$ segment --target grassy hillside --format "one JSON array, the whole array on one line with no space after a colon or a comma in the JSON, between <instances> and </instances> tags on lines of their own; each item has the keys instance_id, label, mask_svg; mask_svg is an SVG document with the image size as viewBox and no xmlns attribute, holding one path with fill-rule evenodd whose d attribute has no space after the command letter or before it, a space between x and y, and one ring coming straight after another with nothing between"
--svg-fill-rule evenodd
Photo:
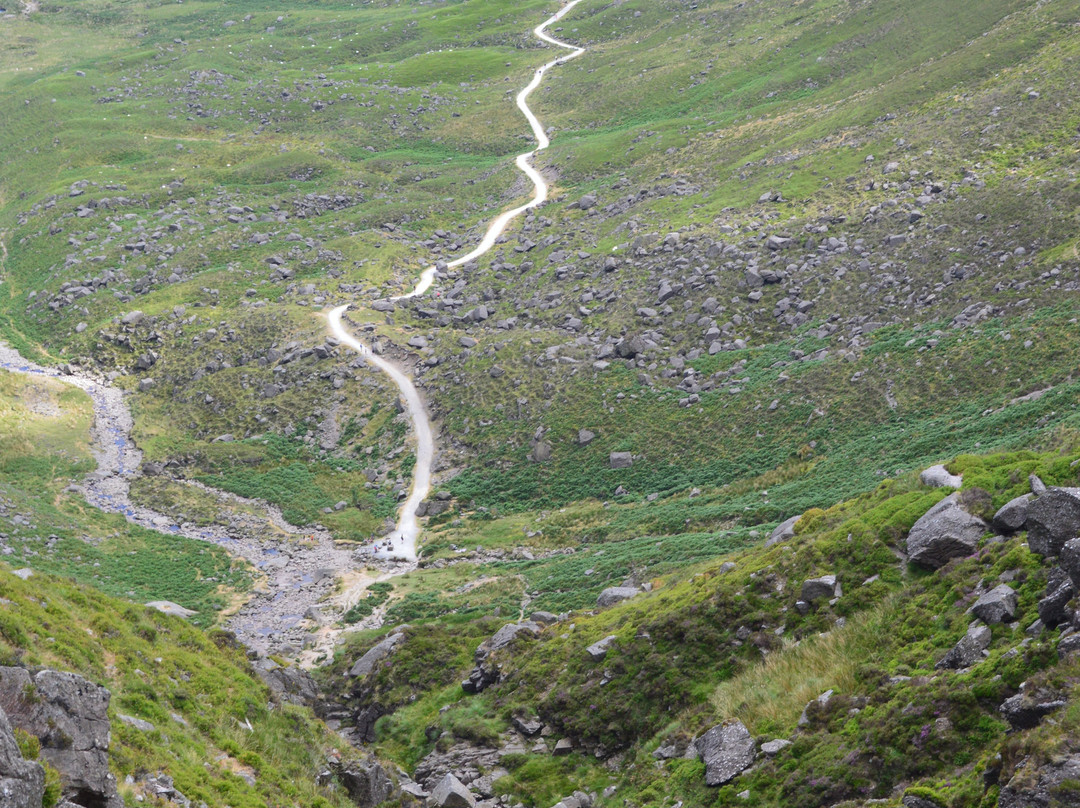
<instances>
[{"instance_id":1,"label":"grassy hillside","mask_svg":"<svg viewBox=\"0 0 1080 808\"><path fill-rule=\"evenodd\" d=\"M1027 475L1077 485L1080 254L1077 2L932 0L582 1L554 32L587 51L551 72L530 100L553 140L536 162L551 184L551 201L514 224L486 257L440 275L431 294L376 311L369 304L407 290L424 267L468 252L492 217L529 193L511 158L532 145L513 95L552 54L529 34L558 4L499 0L292 4L75 0L7 12L0 32L0 337L37 361L108 373L129 395L148 468L133 498L194 523L228 519L228 508L186 480L277 503L290 523L323 523L339 541L359 542L385 531L412 473L409 426L386 379L327 339L322 309L352 301L355 331L413 375L437 422L439 513L426 518L421 566L376 588L350 613L348 640L320 676L333 701L326 715L354 728L412 774L482 749L476 773L491 796L545 808L578 788L597 792L600 805L898 805L905 796L952 808L996 805L1003 789L1069 754L1077 739L1076 668L1055 631L1026 633L1053 570L1016 534L931 573L903 562L906 531L944 492L919 485L915 473L936 461L964 474L964 503L984 515L1028 489ZM170 730L148 740L126 726L116 730L121 772L146 755L210 805L337 803L307 777L329 741L300 713L267 709L237 649L132 604L163 597L194 609L203 628L250 586L247 572L214 547L148 533L88 508L68 485L89 471L87 400L57 383L0 376L0 535L7 564L38 570L26 583L0 575L25 607L3 633L11 659L71 666L114 688L118 706ZM792 740L727 786L705 787L703 762L683 756L690 739L723 720L740 719L756 740ZM975 598L1004 581L1017 591L1019 620L994 627L987 655L964 672L934 667L967 630ZM498 683L466 697L476 647L503 626L540 610L563 617L491 656ZM1067 703L1037 728L1011 731L999 705L1032 689ZM346 675L359 656L393 632L405 641L366 678ZM843 594L806 610L797 604L804 579L836 574ZM602 590L627 583L650 591L606 610L593 608ZM802 513L792 541L763 546L776 523ZM547 732L527 739L514 726L536 716ZM92 656L85 631L127 665ZM258 771L255 787L228 773L230 765ZM583 649L613 635L602 661ZM68 611L75 622L56 629L45 619ZM58 590L33 607L43 580Z\"/></svg>"},{"instance_id":2,"label":"grassy hillside","mask_svg":"<svg viewBox=\"0 0 1080 808\"><path fill-rule=\"evenodd\" d=\"M107 514L87 505L81 492L70 487L96 468L89 451L92 410L88 395L56 379L24 376L6 372L0 373L0 541L5 562L15 568L25 567L71 578L110 595L142 603L154 600L170 600L198 613L192 619L197 625L212 626L219 611L250 586L250 575L243 561L231 559L225 550L213 544L157 533L128 523L120 514Z\"/></svg>"},{"instance_id":3,"label":"grassy hillside","mask_svg":"<svg viewBox=\"0 0 1080 808\"><path fill-rule=\"evenodd\" d=\"M346 705L379 705L390 713L375 726L378 748L412 767L430 753L473 747L504 749L513 718L536 716L552 730L536 750L502 753L497 790L530 805L549 805L574 788L615 788L605 805L727 805L746 789L748 805L861 805L870 798L895 806L905 794L930 794L938 806L994 805L1023 753L1033 766L1052 759L1075 735L1074 657L1055 654L1057 631L1028 632L1051 567L1028 550L1025 534L985 540L973 556L955 560L936 573L904 562L904 539L912 524L946 492L927 488L909 476L884 481L871 493L804 514L791 540L767 548L759 545L668 573L649 570L622 554L632 539L576 547L610 586L627 577L652 584L652 591L605 610L586 597L535 639L520 638L485 663L499 667L501 679L477 696L466 695L457 684L473 665L472 650L517 614L491 593L519 563L475 559L414 574L428 580L426 590L465 591L458 581L488 582L444 601L452 612L410 615L401 648L361 684L338 676L388 630L356 634L324 675ZM961 499L985 515L1028 489L1027 474L1036 473L1051 484L1076 485L1078 452L1072 432L1053 451L959 457L948 468L965 476ZM704 763L680 758L690 740L718 722L739 718L758 741L790 738L793 743L720 790L704 786ZM995 625L986 659L962 671L934 667L966 631L973 617L967 610L981 593L1006 580L1018 594L1017 622ZM1037 730L1012 732L998 707L1024 684L1025 692L1048 687L1069 703ZM835 600L797 609L803 580L835 574L843 590ZM565 583L541 579L526 586L542 593L527 609L548 607L550 589ZM615 637L601 662L584 649L607 636ZM550 751L562 737L573 740L574 752L554 758ZM833 696L824 707L807 704L831 689ZM600 555L620 559L615 570L604 570ZM437 647L440 665L427 665Z\"/></svg>"},{"instance_id":4,"label":"grassy hillside","mask_svg":"<svg viewBox=\"0 0 1080 808\"><path fill-rule=\"evenodd\" d=\"M327 753L341 743L306 710L272 701L267 687L255 676L243 650L226 633L205 633L182 620L99 592L65 578L37 574L23 582L5 564L0 569L0 659L4 665L40 666L78 673L112 691L110 765L121 785L129 774L138 779L163 771L174 779L176 789L193 801L216 806L345 806L353 804L339 788L317 786L315 777L325 768ZM154 730L138 729L116 718L120 713L150 722ZM119 787L133 805L138 784Z\"/></svg>"}]
</instances>

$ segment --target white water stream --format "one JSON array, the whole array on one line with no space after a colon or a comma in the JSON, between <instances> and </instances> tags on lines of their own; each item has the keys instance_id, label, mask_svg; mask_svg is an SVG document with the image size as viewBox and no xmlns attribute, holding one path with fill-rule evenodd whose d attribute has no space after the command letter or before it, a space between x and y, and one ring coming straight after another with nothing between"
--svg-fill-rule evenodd
<instances>
[{"instance_id":1,"label":"white water stream","mask_svg":"<svg viewBox=\"0 0 1080 808\"><path fill-rule=\"evenodd\" d=\"M383 539L375 552L377 556L411 561L416 559L416 542L419 532L416 509L429 493L434 452L434 440L430 419L419 394L409 377L392 363L372 351L349 333L342 324L342 315L351 306L343 305L328 311L329 328L334 337L363 356L367 361L389 375L400 390L415 428L417 440L417 457L410 494L400 510L396 529L388 538ZM527 104L528 97L540 84L547 70L584 54L584 48L564 43L547 34L545 29L559 20L582 0L572 0L534 29L533 34L543 41L571 51L539 67L531 80L517 95L516 103L528 122L537 141L537 147L516 157L515 164L534 184L533 196L529 202L504 212L492 220L479 244L470 252L447 263L447 269L463 265L487 253L505 231L510 222L523 213L540 205L548 199L548 184L532 163L533 156L548 147L550 142L539 120ZM390 300L401 300L421 296L433 285L437 271L436 266L430 266L422 272L413 290Z\"/></svg>"}]
</instances>

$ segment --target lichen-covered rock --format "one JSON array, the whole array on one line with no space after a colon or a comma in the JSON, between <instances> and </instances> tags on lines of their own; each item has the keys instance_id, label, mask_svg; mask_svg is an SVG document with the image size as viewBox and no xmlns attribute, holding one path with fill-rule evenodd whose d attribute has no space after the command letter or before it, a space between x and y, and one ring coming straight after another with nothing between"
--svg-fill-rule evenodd
<instances>
[{"instance_id":1,"label":"lichen-covered rock","mask_svg":"<svg viewBox=\"0 0 1080 808\"><path fill-rule=\"evenodd\" d=\"M700 758L706 765L706 786L719 786L728 783L752 764L756 755L756 743L742 722L736 720L715 726L694 740L694 747Z\"/></svg>"},{"instance_id":2,"label":"lichen-covered rock","mask_svg":"<svg viewBox=\"0 0 1080 808\"><path fill-rule=\"evenodd\" d=\"M124 808L117 793L115 779L109 772L108 752L110 739L110 724L107 711L111 695L108 690L73 673L43 670L32 676L23 668L0 667L0 708L4 709L13 725L37 737L41 744L41 756L60 773L63 795L100 808Z\"/></svg>"},{"instance_id":3,"label":"lichen-covered rock","mask_svg":"<svg viewBox=\"0 0 1080 808\"><path fill-rule=\"evenodd\" d=\"M912 527L907 538L907 550L911 562L935 569L941 567L951 559L970 555L975 551L978 541L989 527L984 521L968 513L960 506L958 494L952 494L939 502L927 511Z\"/></svg>"},{"instance_id":4,"label":"lichen-covered rock","mask_svg":"<svg viewBox=\"0 0 1080 808\"><path fill-rule=\"evenodd\" d=\"M1073 538L1080 536L1080 488L1049 488L1029 505L1026 522L1029 548L1034 553L1045 556L1057 556L1066 542Z\"/></svg>"},{"instance_id":5,"label":"lichen-covered rock","mask_svg":"<svg viewBox=\"0 0 1080 808\"><path fill-rule=\"evenodd\" d=\"M1007 783L1001 790L997 804L999 808L1048 808L1052 806L1074 806L1079 805L1076 794L1075 783L1080 780L1080 755L1073 754L1059 760L1041 765L1029 758L1022 760Z\"/></svg>"},{"instance_id":6,"label":"lichen-covered rock","mask_svg":"<svg viewBox=\"0 0 1080 808\"><path fill-rule=\"evenodd\" d=\"M40 808L44 789L44 771L39 764L23 759L5 712L0 708L0 804L6 808Z\"/></svg>"},{"instance_id":7,"label":"lichen-covered rock","mask_svg":"<svg viewBox=\"0 0 1080 808\"><path fill-rule=\"evenodd\" d=\"M978 598L972 609L974 615L990 625L1003 622L1010 622L1015 619L1018 600L1016 592L1006 584L1001 584Z\"/></svg>"}]
</instances>

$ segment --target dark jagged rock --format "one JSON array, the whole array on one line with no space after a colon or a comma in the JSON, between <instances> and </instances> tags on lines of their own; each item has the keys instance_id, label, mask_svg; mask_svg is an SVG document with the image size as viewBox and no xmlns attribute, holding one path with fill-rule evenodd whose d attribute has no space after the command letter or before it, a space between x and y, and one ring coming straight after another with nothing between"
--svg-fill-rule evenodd
<instances>
[{"instance_id":1,"label":"dark jagged rock","mask_svg":"<svg viewBox=\"0 0 1080 808\"><path fill-rule=\"evenodd\" d=\"M64 796L79 804L96 808L124 808L117 793L115 779L109 772L108 753L111 726L107 714L110 695L108 690L72 673L43 670L32 676L25 668L0 667L0 704L13 725L38 738L41 744L41 756L60 772Z\"/></svg>"},{"instance_id":2,"label":"dark jagged rock","mask_svg":"<svg viewBox=\"0 0 1080 808\"><path fill-rule=\"evenodd\" d=\"M964 636L957 643L934 667L938 669L958 669L970 667L983 659L983 651L988 647L991 640L991 631L987 626L977 625L972 625Z\"/></svg>"},{"instance_id":3,"label":"dark jagged rock","mask_svg":"<svg viewBox=\"0 0 1080 808\"><path fill-rule=\"evenodd\" d=\"M389 799L395 791L395 785L382 766L373 758L345 761L333 760L330 767L335 777L339 781L355 804L361 808L373 808Z\"/></svg>"},{"instance_id":4,"label":"dark jagged rock","mask_svg":"<svg viewBox=\"0 0 1080 808\"><path fill-rule=\"evenodd\" d=\"M1080 755L1073 754L1059 760L1040 765L1032 758L1021 761L1008 782L1001 790L998 801L998 808L1048 808L1052 806L1077 806L1075 783L1080 780Z\"/></svg>"},{"instance_id":5,"label":"dark jagged rock","mask_svg":"<svg viewBox=\"0 0 1080 808\"><path fill-rule=\"evenodd\" d=\"M1062 545L1059 557L1060 568L1067 574L1074 588L1080 585L1080 538L1074 538L1067 541Z\"/></svg>"},{"instance_id":6,"label":"dark jagged rock","mask_svg":"<svg viewBox=\"0 0 1080 808\"><path fill-rule=\"evenodd\" d=\"M1025 690L1007 699L1000 705L999 710L1003 716L1014 729L1029 729L1037 726L1044 716L1059 709L1068 703L1063 695L1055 691L1045 690L1040 688L1030 692Z\"/></svg>"},{"instance_id":7,"label":"dark jagged rock","mask_svg":"<svg viewBox=\"0 0 1080 808\"><path fill-rule=\"evenodd\" d=\"M1072 618L1072 613L1068 606L1075 593L1075 587L1065 570L1054 568L1050 572L1046 589L1046 596L1037 603L1037 610L1040 618L1047 627L1053 628L1064 623L1069 622Z\"/></svg>"},{"instance_id":8,"label":"dark jagged rock","mask_svg":"<svg viewBox=\"0 0 1080 808\"><path fill-rule=\"evenodd\" d=\"M1026 522L1029 547L1032 552L1045 556L1057 556L1067 541L1080 535L1080 488L1049 488L1029 505Z\"/></svg>"},{"instance_id":9,"label":"dark jagged rock","mask_svg":"<svg viewBox=\"0 0 1080 808\"><path fill-rule=\"evenodd\" d=\"M279 698L290 703L301 705L313 705L318 697L318 690L312 677L304 670L295 665L282 666L267 657L254 664L255 672Z\"/></svg>"},{"instance_id":10,"label":"dark jagged rock","mask_svg":"<svg viewBox=\"0 0 1080 808\"><path fill-rule=\"evenodd\" d=\"M912 527L907 538L907 548L910 560L914 563L937 569L953 558L967 556L975 551L978 541L989 528L984 521L968 513L960 506L958 494L952 494L942 500L926 512Z\"/></svg>"},{"instance_id":11,"label":"dark jagged rock","mask_svg":"<svg viewBox=\"0 0 1080 808\"><path fill-rule=\"evenodd\" d=\"M1004 534L1011 534L1024 528L1027 517L1029 504L1034 498L1032 494L1026 494L1011 500L1000 508L991 519L994 529Z\"/></svg>"}]
</instances>

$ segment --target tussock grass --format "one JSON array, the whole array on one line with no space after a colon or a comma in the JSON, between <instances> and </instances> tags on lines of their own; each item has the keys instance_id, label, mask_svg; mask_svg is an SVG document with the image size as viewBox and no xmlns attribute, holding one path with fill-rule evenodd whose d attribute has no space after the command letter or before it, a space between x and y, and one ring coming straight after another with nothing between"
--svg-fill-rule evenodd
<instances>
[{"instance_id":1,"label":"tussock grass","mask_svg":"<svg viewBox=\"0 0 1080 808\"><path fill-rule=\"evenodd\" d=\"M858 668L874 656L896 610L896 599L894 595L872 609L854 616L843 627L793 643L769 654L762 662L718 686L709 701L721 718L739 718L754 734L791 732L805 704L827 691L849 692L856 686Z\"/></svg>"}]
</instances>

